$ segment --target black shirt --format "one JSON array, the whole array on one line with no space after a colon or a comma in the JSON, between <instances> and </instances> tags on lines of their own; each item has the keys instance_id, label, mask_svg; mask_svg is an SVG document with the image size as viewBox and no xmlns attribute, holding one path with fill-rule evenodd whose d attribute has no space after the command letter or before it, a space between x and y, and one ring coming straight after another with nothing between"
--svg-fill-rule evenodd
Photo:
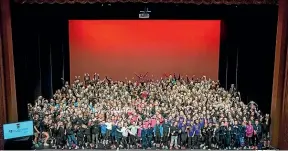
<instances>
[{"instance_id":1,"label":"black shirt","mask_svg":"<svg viewBox=\"0 0 288 151\"><path fill-rule=\"evenodd\" d=\"M213 127L208 127L207 130L207 134L210 138L211 136L212 138L214 131Z\"/></svg>"},{"instance_id":2,"label":"black shirt","mask_svg":"<svg viewBox=\"0 0 288 151\"><path fill-rule=\"evenodd\" d=\"M91 125L91 130L92 134L99 134L100 130L99 123L95 122L95 123L92 127Z\"/></svg>"},{"instance_id":3,"label":"black shirt","mask_svg":"<svg viewBox=\"0 0 288 151\"><path fill-rule=\"evenodd\" d=\"M74 133L73 129L71 128L66 128L66 134L69 135L73 135Z\"/></svg>"},{"instance_id":4,"label":"black shirt","mask_svg":"<svg viewBox=\"0 0 288 151\"><path fill-rule=\"evenodd\" d=\"M49 130L49 125L48 125L44 123L42 125L42 129L40 129L44 132L48 132Z\"/></svg>"},{"instance_id":5,"label":"black shirt","mask_svg":"<svg viewBox=\"0 0 288 151\"><path fill-rule=\"evenodd\" d=\"M59 127L57 131L57 137L61 138L65 136L65 131L63 127Z\"/></svg>"},{"instance_id":6,"label":"black shirt","mask_svg":"<svg viewBox=\"0 0 288 151\"><path fill-rule=\"evenodd\" d=\"M33 125L38 129L36 130L40 131L40 122L41 121L37 120L32 121L34 122ZM35 130L35 129L34 128L34 130Z\"/></svg>"},{"instance_id":7,"label":"black shirt","mask_svg":"<svg viewBox=\"0 0 288 151\"><path fill-rule=\"evenodd\" d=\"M89 125L87 128L86 127L84 131L85 135L90 135L91 133L91 127Z\"/></svg>"},{"instance_id":8,"label":"black shirt","mask_svg":"<svg viewBox=\"0 0 288 151\"><path fill-rule=\"evenodd\" d=\"M85 130L85 129L81 127L77 130L77 137L79 137L83 138L85 133L84 134Z\"/></svg>"},{"instance_id":9,"label":"black shirt","mask_svg":"<svg viewBox=\"0 0 288 151\"><path fill-rule=\"evenodd\" d=\"M171 135L174 136L178 136L179 129L177 128L179 127L171 126Z\"/></svg>"}]
</instances>

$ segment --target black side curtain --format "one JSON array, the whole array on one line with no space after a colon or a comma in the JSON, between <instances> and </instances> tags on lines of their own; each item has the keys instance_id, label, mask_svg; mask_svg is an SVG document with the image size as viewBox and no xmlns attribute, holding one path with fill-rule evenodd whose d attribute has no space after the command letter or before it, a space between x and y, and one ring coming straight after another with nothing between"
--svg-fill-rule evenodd
<instances>
[{"instance_id":1,"label":"black side curtain","mask_svg":"<svg viewBox=\"0 0 288 151\"><path fill-rule=\"evenodd\" d=\"M263 16L245 16L234 19L226 19L222 21L221 28L221 43L219 65L219 78L222 87L229 89L232 84L237 84L237 88L241 93L242 102L248 103L252 101L256 102L263 113L270 113L272 92L274 62L275 44L276 34L277 18L272 16L277 14L276 8L271 14L263 14Z\"/></svg>"},{"instance_id":2,"label":"black side curtain","mask_svg":"<svg viewBox=\"0 0 288 151\"><path fill-rule=\"evenodd\" d=\"M62 87L63 83L63 79L69 80L69 59L68 36L68 20L55 19L47 17L35 17L36 16L21 18L14 17L14 20L12 20L14 53L15 68L16 90L18 102L18 106L19 120L26 120L28 116L21 113L27 113L27 103L33 103L40 96L49 99L52 97L54 92Z\"/></svg>"}]
</instances>

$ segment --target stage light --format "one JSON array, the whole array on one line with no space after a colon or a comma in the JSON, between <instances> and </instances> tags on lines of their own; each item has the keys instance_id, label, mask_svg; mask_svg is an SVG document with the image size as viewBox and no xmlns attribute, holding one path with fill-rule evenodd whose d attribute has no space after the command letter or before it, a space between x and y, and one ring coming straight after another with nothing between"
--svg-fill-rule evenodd
<instances>
[{"instance_id":1,"label":"stage light","mask_svg":"<svg viewBox=\"0 0 288 151\"><path fill-rule=\"evenodd\" d=\"M148 8L144 8L144 11L140 11L139 16L139 18L143 19L147 19L150 18L150 14L148 14L152 12L151 11L150 12Z\"/></svg>"}]
</instances>

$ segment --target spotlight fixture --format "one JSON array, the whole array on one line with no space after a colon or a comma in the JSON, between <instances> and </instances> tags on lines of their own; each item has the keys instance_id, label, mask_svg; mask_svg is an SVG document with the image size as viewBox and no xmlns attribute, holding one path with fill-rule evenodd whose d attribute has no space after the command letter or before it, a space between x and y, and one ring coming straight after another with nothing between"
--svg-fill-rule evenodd
<instances>
[{"instance_id":1,"label":"spotlight fixture","mask_svg":"<svg viewBox=\"0 0 288 151\"><path fill-rule=\"evenodd\" d=\"M144 8L144 11L140 11L139 16L139 18L143 19L147 19L150 18L150 14L148 14L152 12L151 11L150 12L148 8Z\"/></svg>"}]
</instances>

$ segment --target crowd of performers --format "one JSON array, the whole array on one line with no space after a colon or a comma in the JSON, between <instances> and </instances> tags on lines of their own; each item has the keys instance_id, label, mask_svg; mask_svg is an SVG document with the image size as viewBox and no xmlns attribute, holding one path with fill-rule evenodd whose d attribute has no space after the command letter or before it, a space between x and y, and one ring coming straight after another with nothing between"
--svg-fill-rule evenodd
<instances>
[{"instance_id":1,"label":"crowd of performers","mask_svg":"<svg viewBox=\"0 0 288 151\"><path fill-rule=\"evenodd\" d=\"M35 137L33 143L37 146L42 143L45 146L61 149L92 149L96 148L123 149L139 148L144 149L252 149L269 147L269 133L270 119L268 114L264 115L260 112L254 104L249 105L242 102L237 91L233 86L227 91L220 87L218 81L213 81L205 77L194 79L187 76L182 77L173 75L169 75L158 80L146 80L146 75L137 75L139 79L134 81L114 81L108 78L100 79L99 75L95 74L92 79L89 74L85 74L84 80L80 80L80 77L75 77L75 81L69 85L67 81L61 90L57 90L52 99L49 100L39 97L34 104L28 104L29 116L34 122Z\"/></svg>"}]
</instances>

